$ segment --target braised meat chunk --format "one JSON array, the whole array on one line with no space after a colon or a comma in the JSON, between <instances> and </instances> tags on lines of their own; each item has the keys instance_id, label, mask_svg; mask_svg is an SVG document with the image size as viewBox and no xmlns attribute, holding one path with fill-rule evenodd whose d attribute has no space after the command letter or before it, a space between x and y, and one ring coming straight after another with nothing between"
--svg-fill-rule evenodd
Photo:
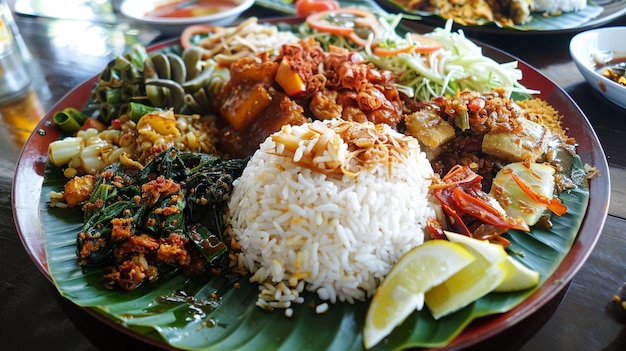
<instances>
[{"instance_id":1,"label":"braised meat chunk","mask_svg":"<svg viewBox=\"0 0 626 351\"><path fill-rule=\"evenodd\" d=\"M238 130L231 126L223 128L220 135L220 149L231 157L240 158L244 158L253 154L262 142L271 134L280 130L281 126L286 124L295 125L300 125L309 120L304 116L302 107L297 104L284 94L272 89L271 94L270 104L257 115L245 128Z\"/></svg>"}]
</instances>

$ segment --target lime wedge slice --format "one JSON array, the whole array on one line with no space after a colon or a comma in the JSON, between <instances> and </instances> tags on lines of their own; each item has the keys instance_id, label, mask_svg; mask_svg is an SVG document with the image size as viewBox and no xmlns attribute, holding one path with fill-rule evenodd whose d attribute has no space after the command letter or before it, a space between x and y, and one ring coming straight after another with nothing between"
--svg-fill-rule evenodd
<instances>
[{"instance_id":1,"label":"lime wedge slice","mask_svg":"<svg viewBox=\"0 0 626 351\"><path fill-rule=\"evenodd\" d=\"M450 241L461 245L477 258L474 261L446 280L425 293L425 302L435 319L439 319L464 307L492 291L502 283L510 275L508 255L502 246L455 233L445 232Z\"/></svg>"},{"instance_id":2,"label":"lime wedge slice","mask_svg":"<svg viewBox=\"0 0 626 351\"><path fill-rule=\"evenodd\" d=\"M403 322L413 311L422 309L424 302L424 293L433 287L440 284L473 262L476 258L460 245L444 240L432 240L414 248L401 257L389 272L375 292L368 309L363 332L364 345L367 350L377 344L397 326Z\"/></svg>"}]
</instances>

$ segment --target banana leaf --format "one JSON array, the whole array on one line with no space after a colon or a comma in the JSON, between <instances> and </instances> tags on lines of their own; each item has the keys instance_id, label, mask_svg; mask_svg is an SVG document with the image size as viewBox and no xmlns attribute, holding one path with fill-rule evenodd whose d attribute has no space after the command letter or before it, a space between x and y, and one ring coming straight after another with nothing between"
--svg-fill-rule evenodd
<instances>
[{"instance_id":1,"label":"banana leaf","mask_svg":"<svg viewBox=\"0 0 626 351\"><path fill-rule=\"evenodd\" d=\"M259 288L245 277L234 275L188 279L180 275L161 276L156 282L142 285L132 292L104 289L99 281L103 273L102 269L93 267L81 268L76 261L76 233L82 229L82 214L80 210L43 207L42 220L49 271L59 292L77 305L93 310L136 334L185 350L222 350L229 349L256 350L263 347L278 350L316 350L325 349L362 350L362 331L368 302L332 304L326 313L318 315L312 307L320 303L315 294L305 293L305 303L295 306L293 316L289 318L279 311L266 312L255 305ZM426 309L414 313L374 349L379 350L397 350L412 347L440 347L446 345L463 331L465 327L477 318L510 310L530 296L536 289L512 293L491 293L456 313L435 321ZM589 197L587 185L584 180L577 189L560 193L561 200L569 209L567 215L552 218L553 226L550 230L533 229L530 233L510 232L505 235L511 241L510 252L514 257L540 273L542 285L560 264L574 242L586 211ZM49 165L46 171L40 201L45 204L50 190L59 191L65 180L59 170ZM579 157L573 157L573 172L584 172ZM178 295L185 291L184 298Z\"/></svg>"},{"instance_id":2,"label":"banana leaf","mask_svg":"<svg viewBox=\"0 0 626 351\"><path fill-rule=\"evenodd\" d=\"M552 15L535 12L531 13L531 20L526 23L517 25L505 26L502 28L524 31L550 31L574 29L578 28L595 19L603 13L604 8L596 4L592 1L588 1L588 6L581 10ZM384 0L380 3L386 3L386 7L391 9L394 12L402 12L420 17L424 20L430 22L434 25L441 25L446 20L436 13L410 9L405 6L398 0ZM476 24L465 26L469 28L476 27L492 27L497 28L502 26L494 22L485 19Z\"/></svg>"}]
</instances>

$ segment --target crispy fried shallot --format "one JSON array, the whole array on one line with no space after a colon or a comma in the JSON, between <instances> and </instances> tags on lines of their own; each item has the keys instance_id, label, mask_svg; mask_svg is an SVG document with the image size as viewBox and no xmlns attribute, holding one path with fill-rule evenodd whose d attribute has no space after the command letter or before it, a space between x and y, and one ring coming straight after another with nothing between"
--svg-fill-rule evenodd
<instances>
[{"instance_id":1,"label":"crispy fried shallot","mask_svg":"<svg viewBox=\"0 0 626 351\"><path fill-rule=\"evenodd\" d=\"M356 178L363 169L371 169L381 164L386 165L390 173L393 162L401 162L407 157L409 150L409 143L416 143L415 139L393 131L388 125L368 122L363 123L346 121L317 121L299 126L283 126L281 131L272 135L272 140L277 144L276 151L280 155L291 158L296 164L324 173L330 176L339 176L347 175Z\"/></svg>"}]
</instances>

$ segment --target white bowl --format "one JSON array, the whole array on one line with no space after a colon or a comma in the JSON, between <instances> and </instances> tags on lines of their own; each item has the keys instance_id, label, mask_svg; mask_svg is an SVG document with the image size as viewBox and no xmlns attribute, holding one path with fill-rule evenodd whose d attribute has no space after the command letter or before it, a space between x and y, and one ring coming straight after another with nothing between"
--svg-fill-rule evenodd
<instances>
[{"instance_id":1,"label":"white bowl","mask_svg":"<svg viewBox=\"0 0 626 351\"><path fill-rule=\"evenodd\" d=\"M613 58L626 58L626 26L620 26L618 27L607 27L589 30L580 33L573 37L569 47L571 56L579 70L586 80L593 88L610 101L623 108L626 109L626 86L621 85L601 75L598 71L599 67L598 63L598 59L604 55L612 55Z\"/></svg>"},{"instance_id":2,"label":"white bowl","mask_svg":"<svg viewBox=\"0 0 626 351\"><path fill-rule=\"evenodd\" d=\"M124 0L120 6L120 12L125 16L134 20L145 24L167 35L173 35L180 34L186 27L197 24L206 24L218 26L225 26L234 22L240 14L249 8L254 4L254 0L226 0L204 1L207 3L213 5L217 3L233 3L235 6L219 12L206 15L186 17L165 17L149 16L148 13L156 8L159 4L170 3L175 1L153 0ZM199 1L187 0L189 1L177 1L183 4L192 4Z\"/></svg>"}]
</instances>

